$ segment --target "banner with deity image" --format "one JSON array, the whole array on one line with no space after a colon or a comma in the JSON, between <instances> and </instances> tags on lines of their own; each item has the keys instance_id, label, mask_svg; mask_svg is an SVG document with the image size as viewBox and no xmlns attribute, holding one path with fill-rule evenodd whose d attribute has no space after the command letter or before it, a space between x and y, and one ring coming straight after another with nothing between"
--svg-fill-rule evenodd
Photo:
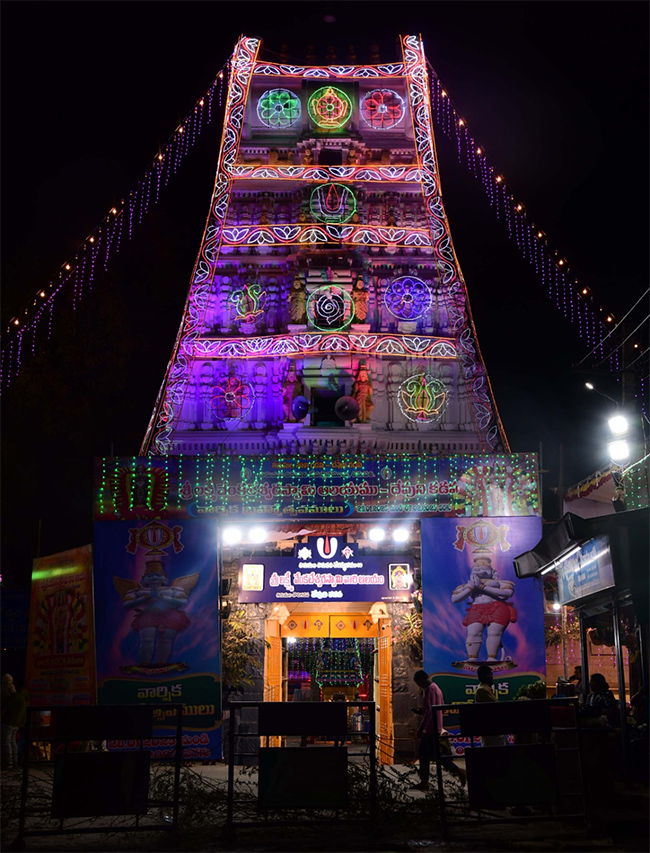
<instances>
[{"instance_id":1,"label":"banner with deity image","mask_svg":"<svg viewBox=\"0 0 650 853\"><path fill-rule=\"evenodd\" d=\"M209 760L221 757L221 705L219 595L214 523L207 518L169 525L161 521L105 522L95 524L95 595L96 611L98 704L182 703L184 707L183 758ZM172 724L165 726L165 711L156 711L160 724L151 743L147 745L155 758L172 757L174 745L165 739L176 731ZM126 748L127 743L109 742L109 749Z\"/></svg>"},{"instance_id":2,"label":"banner with deity image","mask_svg":"<svg viewBox=\"0 0 650 853\"><path fill-rule=\"evenodd\" d=\"M516 579L512 558L535 546L541 537L541 518L498 518L423 518L421 522L424 667L441 688L447 703L472 702L477 684L476 670L480 664L488 664L492 669L495 689L500 699L513 699L521 686L545 679L545 648L543 593L540 581Z\"/></svg>"},{"instance_id":3,"label":"banner with deity image","mask_svg":"<svg viewBox=\"0 0 650 853\"><path fill-rule=\"evenodd\" d=\"M92 545L82 547L35 559L33 563L25 681L32 705L91 705L95 703L95 681L92 592Z\"/></svg>"}]
</instances>

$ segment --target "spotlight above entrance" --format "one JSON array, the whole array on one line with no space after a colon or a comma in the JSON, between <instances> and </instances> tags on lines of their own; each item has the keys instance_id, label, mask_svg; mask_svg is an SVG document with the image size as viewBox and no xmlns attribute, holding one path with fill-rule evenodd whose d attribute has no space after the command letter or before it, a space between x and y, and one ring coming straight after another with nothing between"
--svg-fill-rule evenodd
<instances>
[{"instance_id":1,"label":"spotlight above entrance","mask_svg":"<svg viewBox=\"0 0 650 853\"><path fill-rule=\"evenodd\" d=\"M241 543L261 544L267 540L267 530L265 527L258 525L247 527L243 525L230 525L223 528L221 532L221 539L224 545L235 545Z\"/></svg>"}]
</instances>

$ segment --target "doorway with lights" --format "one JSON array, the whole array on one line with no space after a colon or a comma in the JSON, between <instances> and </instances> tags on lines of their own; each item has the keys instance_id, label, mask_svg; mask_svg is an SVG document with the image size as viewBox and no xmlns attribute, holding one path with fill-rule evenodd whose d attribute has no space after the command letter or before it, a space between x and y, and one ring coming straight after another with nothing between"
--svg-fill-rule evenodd
<instances>
[{"instance_id":1,"label":"doorway with lights","mask_svg":"<svg viewBox=\"0 0 650 853\"><path fill-rule=\"evenodd\" d=\"M391 621L384 603L342 603L335 604L275 604L265 624L264 701L367 701L375 703L376 756L381 763L392 764L394 753L392 699ZM369 710L349 708L348 737L350 743L367 743L369 727ZM326 742L326 736L309 738L307 745L316 747Z\"/></svg>"}]
</instances>

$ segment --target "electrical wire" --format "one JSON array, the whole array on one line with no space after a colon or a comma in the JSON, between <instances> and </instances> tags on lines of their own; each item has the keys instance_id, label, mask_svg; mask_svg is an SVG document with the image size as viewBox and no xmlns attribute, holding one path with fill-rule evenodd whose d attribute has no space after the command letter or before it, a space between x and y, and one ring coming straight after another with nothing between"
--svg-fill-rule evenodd
<instances>
[{"instance_id":1,"label":"electrical wire","mask_svg":"<svg viewBox=\"0 0 650 853\"><path fill-rule=\"evenodd\" d=\"M603 339L579 362L572 367L577 367L583 363L590 356L612 335L632 312L634 309L650 291L649 287L639 298L635 304L629 310L625 315Z\"/></svg>"},{"instance_id":2,"label":"electrical wire","mask_svg":"<svg viewBox=\"0 0 650 853\"><path fill-rule=\"evenodd\" d=\"M638 330L642 326L650 319L650 315L647 315L623 341L602 360L593 367L598 367L605 361L611 358L611 356L625 344Z\"/></svg>"}]
</instances>

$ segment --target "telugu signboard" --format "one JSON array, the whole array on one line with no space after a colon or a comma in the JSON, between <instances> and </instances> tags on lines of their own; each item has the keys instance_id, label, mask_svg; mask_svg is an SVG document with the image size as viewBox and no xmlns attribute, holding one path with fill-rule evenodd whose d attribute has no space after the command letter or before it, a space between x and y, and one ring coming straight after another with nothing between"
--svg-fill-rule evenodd
<instances>
[{"instance_id":1,"label":"telugu signboard","mask_svg":"<svg viewBox=\"0 0 650 853\"><path fill-rule=\"evenodd\" d=\"M326 536L309 537L306 544L296 545L293 556L262 556L251 559L240 559L239 576L239 602L322 601L335 602L410 601L413 578L412 557L369 554L360 555L357 543L347 543L344 537Z\"/></svg>"},{"instance_id":2,"label":"telugu signboard","mask_svg":"<svg viewBox=\"0 0 650 853\"><path fill-rule=\"evenodd\" d=\"M170 525L157 520L149 521L97 523L95 527L95 580L98 704L183 703L183 759L216 759L221 757L221 706L219 596L216 559L216 534L213 520L201 519ZM149 747L156 758L172 757L174 753L175 713L170 707L169 713L159 709L154 712L158 725ZM129 748L126 742L109 742L109 748Z\"/></svg>"},{"instance_id":3,"label":"telugu signboard","mask_svg":"<svg viewBox=\"0 0 650 853\"><path fill-rule=\"evenodd\" d=\"M88 545L82 547L35 559L33 564L26 667L26 684L32 705L90 705L95 703L95 670L93 626L92 563L92 547Z\"/></svg>"},{"instance_id":4,"label":"telugu signboard","mask_svg":"<svg viewBox=\"0 0 650 853\"><path fill-rule=\"evenodd\" d=\"M476 516L539 516L538 467L536 454L435 455L421 454L286 456L210 456L104 458L95 460L95 521L130 519L187 518L226 514L264 518L297 518L331 520L425 513L453 517Z\"/></svg>"},{"instance_id":5,"label":"telugu signboard","mask_svg":"<svg viewBox=\"0 0 650 853\"><path fill-rule=\"evenodd\" d=\"M558 584L558 591L559 601L562 605L579 600L587 596L612 587L615 583L608 536L602 535L587 542L578 552L559 562L556 569Z\"/></svg>"},{"instance_id":6,"label":"telugu signboard","mask_svg":"<svg viewBox=\"0 0 650 853\"><path fill-rule=\"evenodd\" d=\"M520 685L545 679L545 649L543 593L541 583L531 580L518 580L514 572L513 556L532 548L541 538L541 518L502 518L426 519L421 520L424 667L441 688L447 703L472 702L477 683L476 669L480 664L487 663L492 669L498 698L513 699Z\"/></svg>"}]
</instances>

